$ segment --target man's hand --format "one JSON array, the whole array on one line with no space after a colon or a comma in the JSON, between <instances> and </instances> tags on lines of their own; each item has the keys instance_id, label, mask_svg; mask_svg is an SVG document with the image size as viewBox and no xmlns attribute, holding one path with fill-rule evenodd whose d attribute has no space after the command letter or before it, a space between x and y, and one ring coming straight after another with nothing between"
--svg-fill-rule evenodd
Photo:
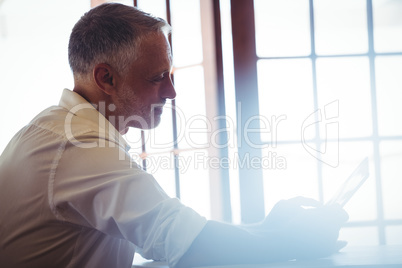
<instances>
[{"instance_id":1,"label":"man's hand","mask_svg":"<svg viewBox=\"0 0 402 268\"><path fill-rule=\"evenodd\" d=\"M274 229L282 228L286 224L288 223L298 215L306 209L303 207L320 207L321 203L315 200L310 198L300 197L296 197L288 200L282 200L275 204L275 205L263 222L262 221L261 227L267 230Z\"/></svg>"},{"instance_id":2,"label":"man's hand","mask_svg":"<svg viewBox=\"0 0 402 268\"><path fill-rule=\"evenodd\" d=\"M345 244L337 240L341 226L348 220L348 215L339 205L323 206L317 201L309 198L299 197L278 202L266 218L261 224L259 228L260 232L275 233L280 247L281 248L291 254L292 258L298 259L307 258L315 258L327 256L337 251Z\"/></svg>"}]
</instances>

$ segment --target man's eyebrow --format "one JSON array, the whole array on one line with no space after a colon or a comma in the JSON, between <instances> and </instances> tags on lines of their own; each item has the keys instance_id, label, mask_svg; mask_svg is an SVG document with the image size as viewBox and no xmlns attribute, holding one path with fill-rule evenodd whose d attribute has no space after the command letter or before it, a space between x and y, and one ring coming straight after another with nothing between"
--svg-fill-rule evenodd
<instances>
[{"instance_id":1,"label":"man's eyebrow","mask_svg":"<svg viewBox=\"0 0 402 268\"><path fill-rule=\"evenodd\" d=\"M169 66L167 66L167 65L160 69L159 74L167 72L171 73L173 69L172 59L169 63Z\"/></svg>"}]
</instances>

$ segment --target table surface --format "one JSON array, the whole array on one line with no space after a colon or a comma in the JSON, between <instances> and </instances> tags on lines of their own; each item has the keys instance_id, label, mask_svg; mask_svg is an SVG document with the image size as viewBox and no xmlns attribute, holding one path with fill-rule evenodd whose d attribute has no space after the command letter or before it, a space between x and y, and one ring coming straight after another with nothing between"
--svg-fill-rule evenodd
<instances>
[{"instance_id":1,"label":"table surface","mask_svg":"<svg viewBox=\"0 0 402 268\"><path fill-rule=\"evenodd\" d=\"M376 268L402 268L402 244L400 245L368 246L354 247L346 247L338 253L326 258L311 260L289 261L264 264L233 265L219 266L208 266L211 268L223 267L228 268L230 267L235 268L253 268L251 267L259 268L263 267L272 268L276 267L281 268L311 268L318 267L322 268L329 267L334 267L355 268L359 267ZM133 268L146 267L169 268L165 263L148 261L136 254L134 259Z\"/></svg>"}]
</instances>

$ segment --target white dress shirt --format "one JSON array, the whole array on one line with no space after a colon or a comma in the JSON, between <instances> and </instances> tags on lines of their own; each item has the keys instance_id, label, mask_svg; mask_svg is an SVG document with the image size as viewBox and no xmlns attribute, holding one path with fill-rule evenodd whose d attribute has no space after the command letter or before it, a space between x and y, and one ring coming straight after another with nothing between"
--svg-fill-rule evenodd
<instances>
[{"instance_id":1,"label":"white dress shirt","mask_svg":"<svg viewBox=\"0 0 402 268\"><path fill-rule=\"evenodd\" d=\"M127 153L128 145L117 131L97 110L77 93L65 89L59 105L48 108L37 116L14 136L0 157L0 267L131 267L134 252L138 247L145 258L166 261L173 267L189 247L206 223L206 219L184 205L177 199L168 197L151 175L138 168Z\"/></svg>"}]
</instances>

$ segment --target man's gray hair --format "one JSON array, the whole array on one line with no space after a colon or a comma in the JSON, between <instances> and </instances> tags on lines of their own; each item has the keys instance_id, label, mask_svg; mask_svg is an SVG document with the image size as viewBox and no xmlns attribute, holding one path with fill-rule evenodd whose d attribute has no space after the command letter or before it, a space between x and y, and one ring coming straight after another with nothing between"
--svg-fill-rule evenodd
<instances>
[{"instance_id":1,"label":"man's gray hair","mask_svg":"<svg viewBox=\"0 0 402 268\"><path fill-rule=\"evenodd\" d=\"M166 34L170 33L170 26L164 20L141 11L136 8L116 3L106 3L92 9L83 15L75 25L70 36L68 51L69 63L75 77L76 76L84 76L90 74L95 64L104 63L111 65L119 74L124 74L130 62L137 60L139 44L143 38L152 33L162 32Z\"/></svg>"}]
</instances>

